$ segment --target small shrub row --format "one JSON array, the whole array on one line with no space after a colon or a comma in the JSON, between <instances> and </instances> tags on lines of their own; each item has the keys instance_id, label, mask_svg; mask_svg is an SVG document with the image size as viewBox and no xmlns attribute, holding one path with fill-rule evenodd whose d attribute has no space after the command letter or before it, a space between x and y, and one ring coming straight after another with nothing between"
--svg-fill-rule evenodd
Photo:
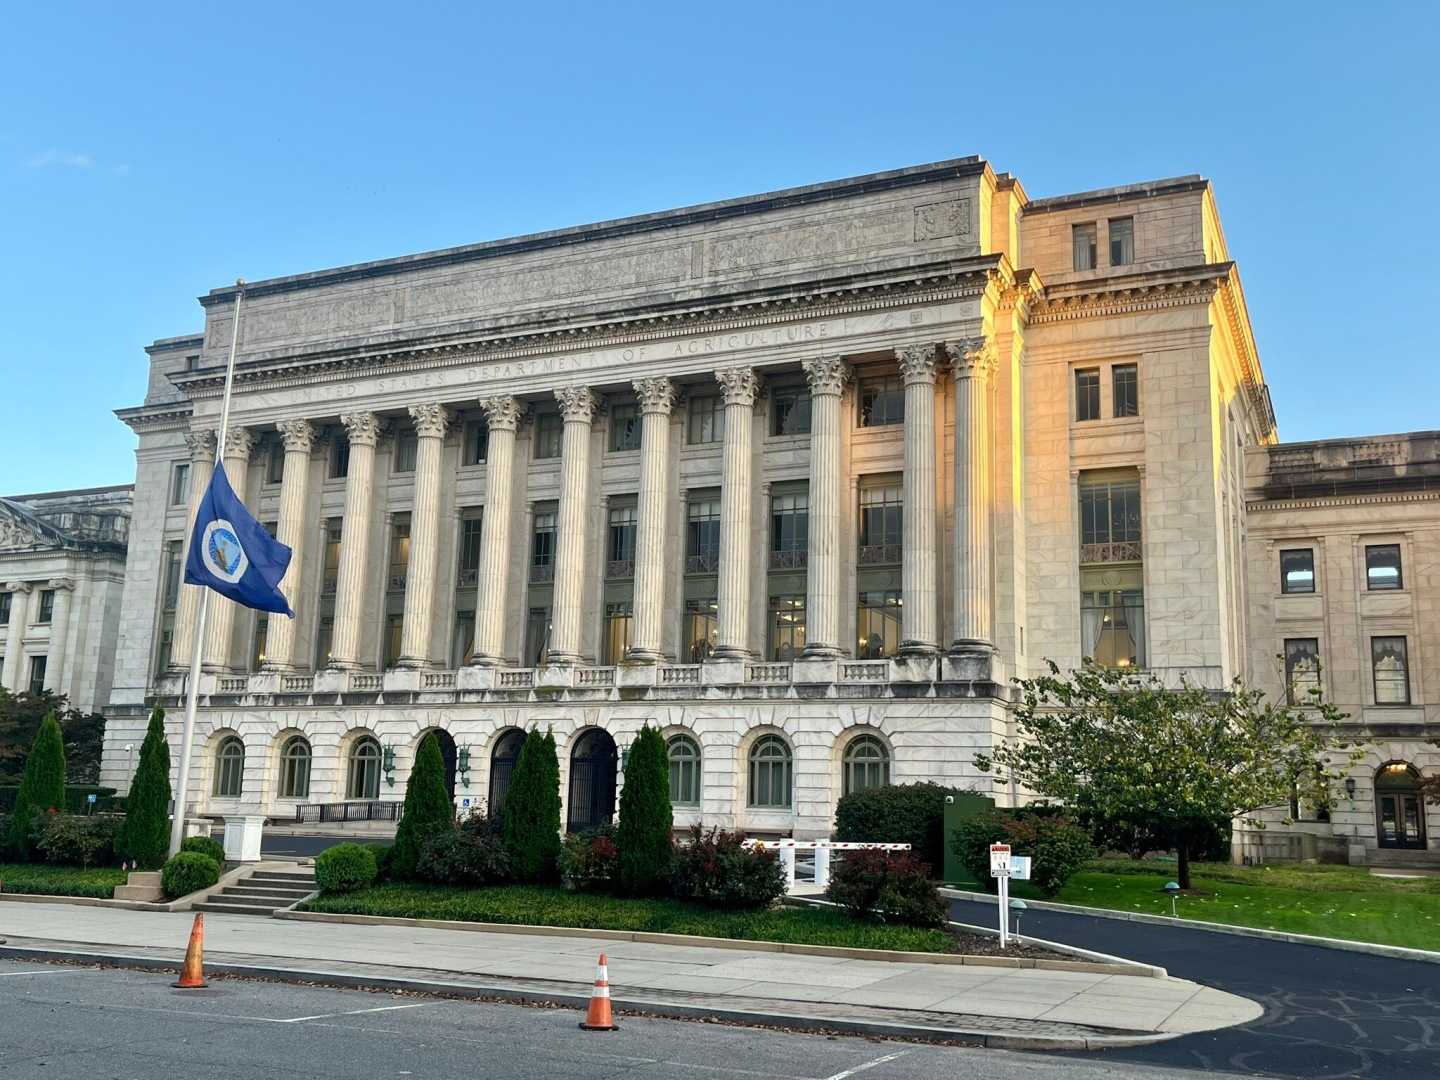
<instances>
[{"instance_id":1,"label":"small shrub row","mask_svg":"<svg viewBox=\"0 0 1440 1080\"><path fill-rule=\"evenodd\" d=\"M944 809L946 796L974 794L966 789L947 787L928 782L904 785L890 785L860 790L841 797L836 808L834 840L848 842L909 843L913 853L934 871L942 871L944 862Z\"/></svg>"},{"instance_id":2,"label":"small shrub row","mask_svg":"<svg viewBox=\"0 0 1440 1080\"><path fill-rule=\"evenodd\" d=\"M64 812L74 814L101 813L115 809L113 804L117 789L95 785L73 785L64 787L63 806L59 808ZM20 791L20 785L0 785L0 813L10 813L15 807ZM90 794L96 795L96 801L92 806L87 799Z\"/></svg>"},{"instance_id":3,"label":"small shrub row","mask_svg":"<svg viewBox=\"0 0 1440 1080\"><path fill-rule=\"evenodd\" d=\"M989 867L989 846L995 843L1009 843L1013 854L1031 857L1031 881L1047 898L1058 894L1065 884L1093 855L1090 832L1051 806L983 813L962 823L952 840L956 854L970 871L993 888Z\"/></svg>"},{"instance_id":4,"label":"small shrub row","mask_svg":"<svg viewBox=\"0 0 1440 1080\"><path fill-rule=\"evenodd\" d=\"M671 878L671 893L677 899L728 908L755 908L767 906L785 893L785 874L777 856L772 852L744 847L742 835L712 828L707 834L696 824L690 831L689 842L676 847Z\"/></svg>"},{"instance_id":5,"label":"small shrub row","mask_svg":"<svg viewBox=\"0 0 1440 1080\"><path fill-rule=\"evenodd\" d=\"M120 861L116 849L123 819L111 816L84 816L52 812L34 816L31 834L32 860L37 855L49 864L85 867L115 865Z\"/></svg>"},{"instance_id":6,"label":"small shrub row","mask_svg":"<svg viewBox=\"0 0 1440 1080\"><path fill-rule=\"evenodd\" d=\"M81 869L70 866L54 866L42 863L0 864L0 892L37 895L71 896L110 899L116 886L125 884L128 874L118 868L96 867Z\"/></svg>"},{"instance_id":7,"label":"small shrub row","mask_svg":"<svg viewBox=\"0 0 1440 1080\"><path fill-rule=\"evenodd\" d=\"M827 896L857 918L939 929L944 928L948 920L947 907L934 882L930 879L928 867L915 855L903 852L892 853L877 849L863 849L846 853L832 869Z\"/></svg>"},{"instance_id":8,"label":"small shrub row","mask_svg":"<svg viewBox=\"0 0 1440 1080\"><path fill-rule=\"evenodd\" d=\"M611 892L616 887L619 870L619 849L616 841L617 829L607 825L591 832L569 834L564 840L559 858L559 870L562 882L567 888L582 892Z\"/></svg>"}]
</instances>

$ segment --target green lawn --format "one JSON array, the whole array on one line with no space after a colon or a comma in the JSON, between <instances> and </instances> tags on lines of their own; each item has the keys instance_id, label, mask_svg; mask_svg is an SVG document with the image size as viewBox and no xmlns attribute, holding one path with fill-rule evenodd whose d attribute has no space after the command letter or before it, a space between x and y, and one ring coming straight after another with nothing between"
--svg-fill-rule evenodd
<instances>
[{"instance_id":1,"label":"green lawn","mask_svg":"<svg viewBox=\"0 0 1440 1080\"><path fill-rule=\"evenodd\" d=\"M1440 878L1409 880L1379 878L1358 867L1283 864L1271 867L1245 867L1203 863L1192 865L1193 888L1208 895L1181 895L1177 907L1182 918L1422 949L1440 950ZM1161 891L1166 882L1176 879L1174 862L1105 860L1074 876L1054 899L1059 902L1170 916L1171 899ZM1013 882L1012 894L1039 900L1039 891L1025 883Z\"/></svg>"},{"instance_id":2,"label":"green lawn","mask_svg":"<svg viewBox=\"0 0 1440 1080\"><path fill-rule=\"evenodd\" d=\"M863 923L835 910L785 907L758 911L718 910L668 899L637 900L571 892L556 888L516 886L469 889L419 884L384 884L347 894L324 895L304 904L301 909L318 912L701 935L728 939L928 952L954 951L955 939L944 931Z\"/></svg>"},{"instance_id":3,"label":"green lawn","mask_svg":"<svg viewBox=\"0 0 1440 1080\"><path fill-rule=\"evenodd\" d=\"M116 886L125 884L128 875L125 871L112 868L85 868L44 864L0 864L0 891L11 893L57 895L111 899Z\"/></svg>"}]
</instances>

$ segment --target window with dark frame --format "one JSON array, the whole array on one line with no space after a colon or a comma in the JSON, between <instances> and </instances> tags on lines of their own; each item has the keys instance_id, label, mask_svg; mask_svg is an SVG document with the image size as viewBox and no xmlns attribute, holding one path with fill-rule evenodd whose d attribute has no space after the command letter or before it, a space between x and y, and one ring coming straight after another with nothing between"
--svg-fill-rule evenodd
<instances>
[{"instance_id":1,"label":"window with dark frame","mask_svg":"<svg viewBox=\"0 0 1440 1080\"><path fill-rule=\"evenodd\" d=\"M459 549L458 583L461 588L475 587L478 581L478 572L480 565L481 544L483 520L480 516L462 518Z\"/></svg>"},{"instance_id":2,"label":"window with dark frame","mask_svg":"<svg viewBox=\"0 0 1440 1080\"><path fill-rule=\"evenodd\" d=\"M610 437L609 448L611 452L623 452L641 449L641 421L638 405L632 404L612 405L610 419Z\"/></svg>"},{"instance_id":3,"label":"window with dark frame","mask_svg":"<svg viewBox=\"0 0 1440 1080\"><path fill-rule=\"evenodd\" d=\"M1110 266L1128 265L1134 263L1134 217L1109 218L1108 226Z\"/></svg>"},{"instance_id":4,"label":"window with dark frame","mask_svg":"<svg viewBox=\"0 0 1440 1080\"><path fill-rule=\"evenodd\" d=\"M1307 594L1316 592L1313 548L1280 550L1281 589L1282 594Z\"/></svg>"},{"instance_id":5,"label":"window with dark frame","mask_svg":"<svg viewBox=\"0 0 1440 1080\"><path fill-rule=\"evenodd\" d=\"M190 481L191 467L189 463L179 463L174 466L172 478L171 505L183 505L187 503L190 490Z\"/></svg>"},{"instance_id":6,"label":"window with dark frame","mask_svg":"<svg viewBox=\"0 0 1440 1080\"><path fill-rule=\"evenodd\" d=\"M720 539L720 500L716 498L691 499L687 507L686 540L686 573L715 573L718 569L718 558Z\"/></svg>"},{"instance_id":7,"label":"window with dark frame","mask_svg":"<svg viewBox=\"0 0 1440 1080\"><path fill-rule=\"evenodd\" d=\"M675 806L696 807L700 806L701 784L701 751L698 743L690 735L675 735L668 741L667 752L669 767L669 790L671 802Z\"/></svg>"},{"instance_id":8,"label":"window with dark frame","mask_svg":"<svg viewBox=\"0 0 1440 1080\"><path fill-rule=\"evenodd\" d=\"M1372 637L1372 670L1375 705L1410 705L1410 691L1408 677L1408 642L1404 636Z\"/></svg>"},{"instance_id":9,"label":"window with dark frame","mask_svg":"<svg viewBox=\"0 0 1440 1080\"><path fill-rule=\"evenodd\" d=\"M337 434L333 440L331 446L328 477L332 479L344 479L348 474L348 468L350 453L350 445L347 439Z\"/></svg>"},{"instance_id":10,"label":"window with dark frame","mask_svg":"<svg viewBox=\"0 0 1440 1080\"><path fill-rule=\"evenodd\" d=\"M1097 254L1097 226L1094 222L1072 225L1073 270L1078 271L1088 271L1096 268Z\"/></svg>"},{"instance_id":11,"label":"window with dark frame","mask_svg":"<svg viewBox=\"0 0 1440 1080\"><path fill-rule=\"evenodd\" d=\"M1317 691L1321 690L1318 639L1314 638L1284 639L1284 653L1287 702L1292 705L1307 705L1315 703Z\"/></svg>"},{"instance_id":12,"label":"window with dark frame","mask_svg":"<svg viewBox=\"0 0 1440 1080\"><path fill-rule=\"evenodd\" d=\"M604 632L602 636L602 666L613 666L624 659L631 645L633 625L633 601L622 601L606 604Z\"/></svg>"},{"instance_id":13,"label":"window with dark frame","mask_svg":"<svg viewBox=\"0 0 1440 1080\"><path fill-rule=\"evenodd\" d=\"M557 515L556 511L535 512L532 532L530 581L535 582L544 582L552 579L556 549Z\"/></svg>"},{"instance_id":14,"label":"window with dark frame","mask_svg":"<svg viewBox=\"0 0 1440 1080\"><path fill-rule=\"evenodd\" d=\"M772 569L796 569L805 567L808 541L808 492L798 492L786 494L773 495L771 499L771 534L770 565Z\"/></svg>"},{"instance_id":15,"label":"window with dark frame","mask_svg":"<svg viewBox=\"0 0 1440 1080\"><path fill-rule=\"evenodd\" d=\"M859 408L858 427L870 428L903 424L905 392L901 377L896 376L871 377L860 380L857 396Z\"/></svg>"},{"instance_id":16,"label":"window with dark frame","mask_svg":"<svg viewBox=\"0 0 1440 1080\"><path fill-rule=\"evenodd\" d=\"M859 493L860 510L858 562L862 565L885 565L901 563L903 547L903 487L899 484L862 487Z\"/></svg>"},{"instance_id":17,"label":"window with dark frame","mask_svg":"<svg viewBox=\"0 0 1440 1080\"><path fill-rule=\"evenodd\" d=\"M774 661L788 662L800 655L805 645L806 637L806 595L802 593L770 595L768 605L768 621L769 655Z\"/></svg>"},{"instance_id":18,"label":"window with dark frame","mask_svg":"<svg viewBox=\"0 0 1440 1080\"><path fill-rule=\"evenodd\" d=\"M333 596L337 591L342 535L342 520L338 518L331 518L327 520L322 582L322 596Z\"/></svg>"},{"instance_id":19,"label":"window with dark frame","mask_svg":"<svg viewBox=\"0 0 1440 1080\"><path fill-rule=\"evenodd\" d=\"M691 398L689 406L687 443L691 445L696 445L723 441L724 434L725 408L721 395L704 395Z\"/></svg>"},{"instance_id":20,"label":"window with dark frame","mask_svg":"<svg viewBox=\"0 0 1440 1080\"><path fill-rule=\"evenodd\" d=\"M534 458L538 460L555 459L561 456L563 437L563 417L557 413L541 413L536 417L534 439Z\"/></svg>"},{"instance_id":21,"label":"window with dark frame","mask_svg":"<svg viewBox=\"0 0 1440 1080\"><path fill-rule=\"evenodd\" d=\"M1075 416L1077 421L1087 421L1101 419L1100 390L1100 373L1098 367L1075 370Z\"/></svg>"},{"instance_id":22,"label":"window with dark frame","mask_svg":"<svg viewBox=\"0 0 1440 1080\"><path fill-rule=\"evenodd\" d=\"M412 430L399 432L396 438L396 442L393 471L398 475L415 472L418 453L418 434Z\"/></svg>"},{"instance_id":23,"label":"window with dark frame","mask_svg":"<svg viewBox=\"0 0 1440 1080\"><path fill-rule=\"evenodd\" d=\"M55 589L45 589L40 594L40 601L37 622L43 624L51 623L53 619L55 597Z\"/></svg>"},{"instance_id":24,"label":"window with dark frame","mask_svg":"<svg viewBox=\"0 0 1440 1080\"><path fill-rule=\"evenodd\" d=\"M718 602L713 598L690 598L685 600L684 623L681 647L688 663L701 663L708 659L718 641Z\"/></svg>"},{"instance_id":25,"label":"window with dark frame","mask_svg":"<svg viewBox=\"0 0 1440 1080\"><path fill-rule=\"evenodd\" d=\"M607 561L606 577L611 578L626 578L633 577L638 518L637 508L633 506L612 507L608 512Z\"/></svg>"},{"instance_id":26,"label":"window with dark frame","mask_svg":"<svg viewBox=\"0 0 1440 1080\"><path fill-rule=\"evenodd\" d=\"M14 593L8 592L0 593L0 626L8 625L10 623Z\"/></svg>"},{"instance_id":27,"label":"window with dark frame","mask_svg":"<svg viewBox=\"0 0 1440 1080\"><path fill-rule=\"evenodd\" d=\"M1136 364L1117 364L1112 366L1112 413L1115 418L1133 417L1138 416L1138 368Z\"/></svg>"},{"instance_id":28,"label":"window with dark frame","mask_svg":"<svg viewBox=\"0 0 1440 1080\"><path fill-rule=\"evenodd\" d=\"M1367 545L1365 551L1367 589L1372 591L1399 590L1403 588L1400 545L1396 544Z\"/></svg>"},{"instance_id":29,"label":"window with dark frame","mask_svg":"<svg viewBox=\"0 0 1440 1080\"><path fill-rule=\"evenodd\" d=\"M811 396L807 387L780 387L773 391L771 399L771 435L776 436L808 435L811 431Z\"/></svg>"},{"instance_id":30,"label":"window with dark frame","mask_svg":"<svg viewBox=\"0 0 1440 1080\"><path fill-rule=\"evenodd\" d=\"M39 695L44 691L47 666L47 656L37 656L31 658L29 683L28 690L31 695Z\"/></svg>"},{"instance_id":31,"label":"window with dark frame","mask_svg":"<svg viewBox=\"0 0 1440 1080\"><path fill-rule=\"evenodd\" d=\"M473 466L484 464L487 459L489 430L488 425L485 421L476 419L467 423L465 430L464 455L462 465Z\"/></svg>"},{"instance_id":32,"label":"window with dark frame","mask_svg":"<svg viewBox=\"0 0 1440 1080\"><path fill-rule=\"evenodd\" d=\"M283 442L277 439L269 443L266 460L266 484L274 486L282 483L284 470L285 450Z\"/></svg>"},{"instance_id":33,"label":"window with dark frame","mask_svg":"<svg viewBox=\"0 0 1440 1080\"><path fill-rule=\"evenodd\" d=\"M882 659L896 655L901 637L901 594L899 590L860 591L858 598L857 623L858 637L857 658L863 660Z\"/></svg>"}]
</instances>

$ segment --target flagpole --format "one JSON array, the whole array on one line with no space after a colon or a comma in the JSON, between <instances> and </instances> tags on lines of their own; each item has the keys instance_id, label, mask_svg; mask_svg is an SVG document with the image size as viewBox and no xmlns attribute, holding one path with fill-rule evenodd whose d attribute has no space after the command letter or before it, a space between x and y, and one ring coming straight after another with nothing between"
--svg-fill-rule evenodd
<instances>
[{"instance_id":1,"label":"flagpole","mask_svg":"<svg viewBox=\"0 0 1440 1080\"><path fill-rule=\"evenodd\" d=\"M181 739L178 775L169 847L169 856L177 855L183 842L192 748L198 701L198 690L207 622L210 588L203 586L194 586L202 589L191 647L191 664L187 684L186 709ZM244 284L244 279L236 279L236 301L232 325L232 334L223 393L221 418L217 436L216 467L222 467L225 442L227 436Z\"/></svg>"}]
</instances>

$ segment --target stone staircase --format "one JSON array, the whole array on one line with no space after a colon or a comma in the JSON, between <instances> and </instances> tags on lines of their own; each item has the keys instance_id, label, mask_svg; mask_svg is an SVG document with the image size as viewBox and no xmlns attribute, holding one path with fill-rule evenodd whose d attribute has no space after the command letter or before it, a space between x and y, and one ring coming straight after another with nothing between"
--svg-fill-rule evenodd
<instances>
[{"instance_id":1,"label":"stone staircase","mask_svg":"<svg viewBox=\"0 0 1440 1080\"><path fill-rule=\"evenodd\" d=\"M292 869L260 869L246 878L227 885L204 901L194 905L193 911L254 915L268 917L275 911L295 903L316 889L313 868L297 866Z\"/></svg>"}]
</instances>

